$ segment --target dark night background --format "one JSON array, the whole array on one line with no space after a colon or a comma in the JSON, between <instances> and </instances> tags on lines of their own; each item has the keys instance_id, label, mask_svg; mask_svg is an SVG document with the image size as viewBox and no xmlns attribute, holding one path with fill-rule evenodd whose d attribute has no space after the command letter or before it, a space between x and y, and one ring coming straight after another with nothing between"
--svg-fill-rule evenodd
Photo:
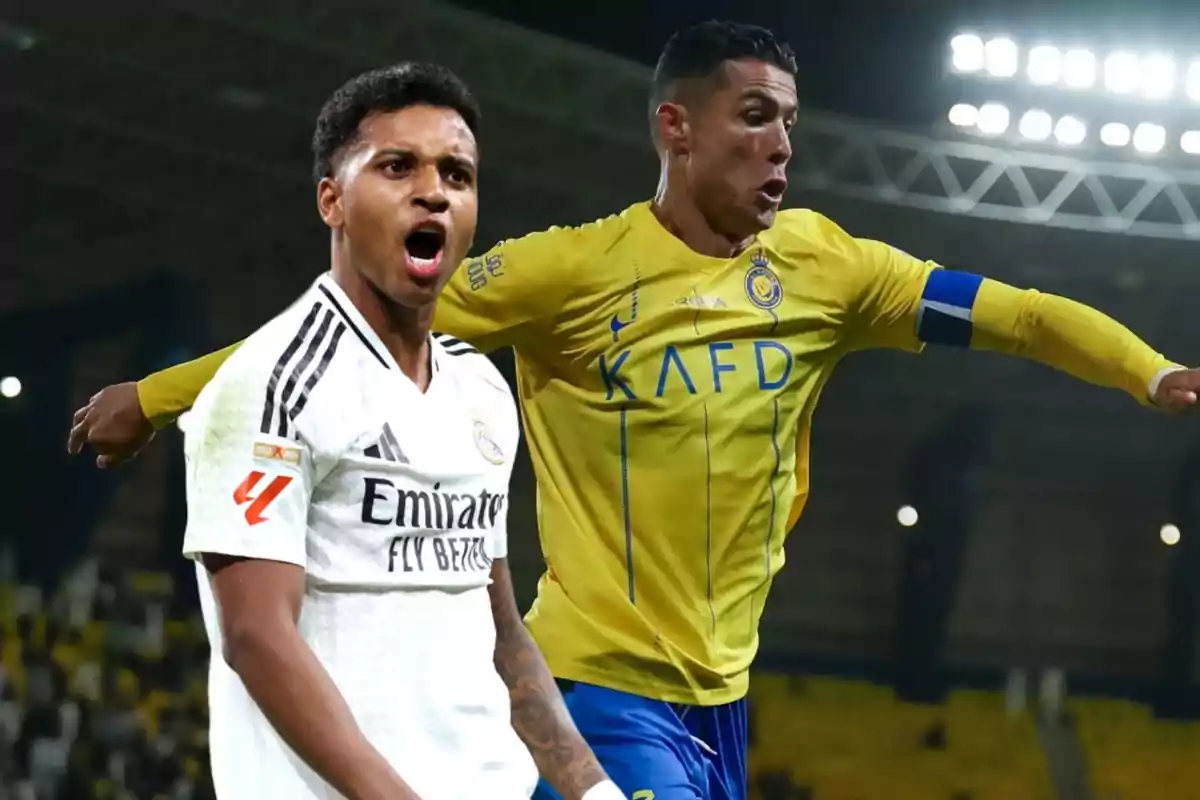
<instances>
[{"instance_id":1,"label":"dark night background","mask_svg":"<svg viewBox=\"0 0 1200 800\"><path fill-rule=\"evenodd\" d=\"M605 2L596 4L525 2L518 0L466 0L461 5L488 12L528 27L576 41L652 66L670 33L684 24L718 17L767 26L793 46L799 62L801 101L810 108L867 119L921 127L944 114L954 89L943 84L947 39L960 29L1012 36L1020 42L1034 37L1053 43L1078 43L1100 49L1110 45L1137 48L1142 42L1156 48L1200 49L1200 17L1186 0L1158 0L1133 4L1116 0L1054 2L975 0L898 0L851 0L847 2L734 2L727 0L661 0Z\"/></svg>"},{"instance_id":2,"label":"dark night background","mask_svg":"<svg viewBox=\"0 0 1200 800\"><path fill-rule=\"evenodd\" d=\"M816 208L856 235L884 240L921 257L1084 301L1120 319L1173 359L1200 363L1200 158L979 140L946 128L946 110L961 99L1077 114L1200 128L1200 102L1155 104L948 75L947 38L959 31L1011 35L1018 43L1173 51L1182 60L1200 57L1200 15L1194 2L718 2L714 0L575 2L364 0L128 0L112 3L19 0L0 11L0 376L19 375L25 391L0 403L0 510L0 740L16 729L13 748L0 748L0 799L30 762L35 740L68 747L74 790L48 798L123 797L97 789L112 753L124 754L140 786L124 797L159 798L145 739L61 742L58 703L75 703L100 719L154 718L154 736L189 742L161 767L196 790L205 771L203 666L208 651L192 622L195 576L178 551L185 518L180 431L169 427L135 464L107 474L63 453L70 413L103 385L137 377L244 337L287 304L327 265L327 235L314 215L308 149L314 115L329 92L355 73L403 58L444 62L471 84L485 111L479 247L551 225L585 223L650 196L658 175L644 120L648 73L671 30L719 16L768 25L797 51L802 106L788 204ZM814 426L812 500L794 534L762 628L754 769L791 775L756 798L1198 800L1200 730L1152 719L1200 716L1200 428L1196 419L1169 419L1026 362L983 354L936 351L918 357L876 352L847 359L825 393ZM524 459L514 473L511 559L520 602L529 603L539 571L532 475ZM963 737L979 744L966 767L955 761L961 690L987 689ZM824 706L803 692L812 675L869 679L889 692L883 711L860 684L833 683ZM60 672L99 658L103 700L82 701ZM852 775L894 776L835 795L822 793L835 763ZM1054 794L1008 783L979 765L1019 774L1054 771ZM926 756L962 783L921 784L913 772ZM63 620L76 595L88 598L85 626ZM900 528L895 511L910 502L922 513L916 528ZM1029 709L1005 716L1004 691L1030 699ZM1131 220L1117 212L1140 195L1154 198ZM1168 521L1183 531L1177 547L1159 541ZM137 636L161 633L148 656ZM511 377L510 355L495 358ZM990 173L977 198L968 190Z\"/></svg>"}]
</instances>

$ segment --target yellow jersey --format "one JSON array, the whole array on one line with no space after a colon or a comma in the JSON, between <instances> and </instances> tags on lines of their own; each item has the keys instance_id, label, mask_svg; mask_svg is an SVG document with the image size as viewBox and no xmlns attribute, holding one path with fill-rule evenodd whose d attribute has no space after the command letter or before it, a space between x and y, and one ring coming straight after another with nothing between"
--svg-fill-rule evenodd
<instances>
[{"instance_id":1,"label":"yellow jersey","mask_svg":"<svg viewBox=\"0 0 1200 800\"><path fill-rule=\"evenodd\" d=\"M814 211L787 210L738 257L727 259L699 255L666 231L645 202L589 226L553 229L504 243L460 268L440 301L434 326L488 350L510 345L515 349L517 386L538 487L537 512L542 549L548 567L526 620L555 675L675 702L717 704L743 697L758 642L758 624L773 578L784 563L784 541L807 500L810 424L820 391L840 357L857 347L888 346L915 349L917 304L932 266L879 243L854 239Z\"/></svg>"},{"instance_id":2,"label":"yellow jersey","mask_svg":"<svg viewBox=\"0 0 1200 800\"><path fill-rule=\"evenodd\" d=\"M1031 357L1093 383L1124 389L1144 404L1155 372L1173 365L1116 322L1073 301L943 269L879 242L854 238L814 211L786 210L735 259L712 258L696 253L661 226L647 202L581 227L557 228L505 242L461 266L440 298L434 327L488 351L509 345L515 349L518 392L537 484L537 519L546 564L527 622L555 675L671 702L714 705L744 697L758 642L759 621L774 577L784 563L784 541L808 499L810 423L820 392L840 358L857 349L880 347L918 350L923 342L983 348ZM145 378L137 386L144 413L158 426L187 407L235 346Z\"/></svg>"}]
</instances>

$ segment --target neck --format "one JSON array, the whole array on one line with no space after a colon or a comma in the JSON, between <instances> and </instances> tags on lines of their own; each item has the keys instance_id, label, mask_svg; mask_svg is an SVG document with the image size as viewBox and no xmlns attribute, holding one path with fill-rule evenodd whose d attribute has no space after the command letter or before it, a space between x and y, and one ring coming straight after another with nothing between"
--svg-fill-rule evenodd
<instances>
[{"instance_id":1,"label":"neck","mask_svg":"<svg viewBox=\"0 0 1200 800\"><path fill-rule=\"evenodd\" d=\"M651 209L663 227L695 252L715 258L734 258L750 246L754 237L734 237L718 231L694 201L687 191L683 177L678 170L664 161L660 175L660 180Z\"/></svg>"},{"instance_id":2,"label":"neck","mask_svg":"<svg viewBox=\"0 0 1200 800\"><path fill-rule=\"evenodd\" d=\"M423 393L427 388L431 377L430 349L429 342L434 310L434 305L414 309L399 305L381 292L357 270L350 265L348 257L341 257L335 244L331 273L333 278L380 339L402 372L413 381Z\"/></svg>"}]
</instances>

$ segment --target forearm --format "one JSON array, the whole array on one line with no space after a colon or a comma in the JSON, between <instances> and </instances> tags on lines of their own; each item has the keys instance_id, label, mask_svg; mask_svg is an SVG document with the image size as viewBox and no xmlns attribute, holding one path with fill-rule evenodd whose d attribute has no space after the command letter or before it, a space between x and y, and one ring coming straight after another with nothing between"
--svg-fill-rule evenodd
<instances>
[{"instance_id":1,"label":"forearm","mask_svg":"<svg viewBox=\"0 0 1200 800\"><path fill-rule=\"evenodd\" d=\"M351 800L416 800L417 796L364 737L346 703L326 671L297 632L284 630L265 634L260 633L242 634L233 639L227 659L267 719L299 757L340 793Z\"/></svg>"},{"instance_id":2,"label":"forearm","mask_svg":"<svg viewBox=\"0 0 1200 800\"><path fill-rule=\"evenodd\" d=\"M144 415L153 425L155 429L160 429L191 408L200 392L216 373L220 366L243 344L239 342L194 360L164 369L140 380L137 385L139 401Z\"/></svg>"},{"instance_id":3,"label":"forearm","mask_svg":"<svg viewBox=\"0 0 1200 800\"><path fill-rule=\"evenodd\" d=\"M1174 365L1121 324L1095 309L1065 298L1032 291L1023 291L986 278L980 286L972 311L972 347L1026 357L1096 385L1122 389L1143 404L1149 404L1149 383L1160 370Z\"/></svg>"},{"instance_id":4,"label":"forearm","mask_svg":"<svg viewBox=\"0 0 1200 800\"><path fill-rule=\"evenodd\" d=\"M514 623L498 624L495 665L509 689L512 709L512 725L530 751L542 777L566 800L580 800L589 789L606 780L606 775L572 720L557 686L536 644L518 616Z\"/></svg>"}]
</instances>

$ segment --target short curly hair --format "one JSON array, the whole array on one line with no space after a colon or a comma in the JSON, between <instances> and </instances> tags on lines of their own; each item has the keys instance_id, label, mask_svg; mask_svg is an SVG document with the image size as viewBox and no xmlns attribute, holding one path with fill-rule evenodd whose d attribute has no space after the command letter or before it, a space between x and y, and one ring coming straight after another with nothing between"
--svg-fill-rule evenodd
<instances>
[{"instance_id":1,"label":"short curly hair","mask_svg":"<svg viewBox=\"0 0 1200 800\"><path fill-rule=\"evenodd\" d=\"M373 113L386 113L417 105L426 105L451 109L459 114L473 134L478 138L481 113L478 104L465 84L449 69L430 63L404 62L367 72L351 79L334 92L324 104L317 118L311 146L314 183L332 175L338 155L358 138L360 122Z\"/></svg>"}]
</instances>

